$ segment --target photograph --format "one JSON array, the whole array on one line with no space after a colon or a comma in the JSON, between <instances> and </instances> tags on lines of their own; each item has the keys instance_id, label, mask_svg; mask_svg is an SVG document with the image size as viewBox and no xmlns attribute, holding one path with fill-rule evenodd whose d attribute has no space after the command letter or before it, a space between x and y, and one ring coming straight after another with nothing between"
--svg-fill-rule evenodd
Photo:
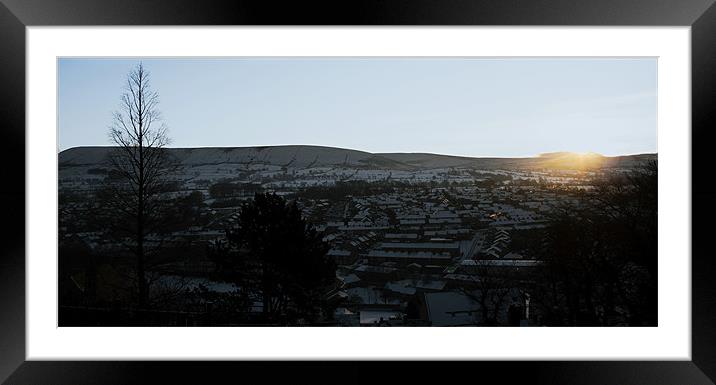
<instances>
[{"instance_id":1,"label":"photograph","mask_svg":"<svg viewBox=\"0 0 716 385\"><path fill-rule=\"evenodd\" d=\"M716 263L709 243L716 193L710 177L716 79L716 0L593 2L406 1L297 2L281 5L252 0L172 1L0 0L3 160L4 235L0 255L0 384L226 383L226 379L257 378L283 383L360 382L373 375L386 382L443 382L455 378L498 378L504 384L714 384L716 379Z\"/></svg>"},{"instance_id":2,"label":"photograph","mask_svg":"<svg viewBox=\"0 0 716 385\"><path fill-rule=\"evenodd\" d=\"M405 327L494 326L515 327L586 326L657 327L657 57L125 57L58 57L57 66L58 326L360 326Z\"/></svg>"}]
</instances>

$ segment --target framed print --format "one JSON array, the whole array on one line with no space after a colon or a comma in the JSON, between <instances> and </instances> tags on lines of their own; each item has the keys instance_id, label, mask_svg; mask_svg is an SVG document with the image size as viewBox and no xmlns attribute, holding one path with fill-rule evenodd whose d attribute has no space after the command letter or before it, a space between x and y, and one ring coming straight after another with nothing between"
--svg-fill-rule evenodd
<instances>
[{"instance_id":1,"label":"framed print","mask_svg":"<svg viewBox=\"0 0 716 385\"><path fill-rule=\"evenodd\" d=\"M356 376L371 370L367 361L464 361L452 370L500 373L509 382L592 383L712 383L714 355L712 262L703 236L712 190L707 178L713 74L716 9L707 1L658 8L634 2L630 7L542 2L520 7L465 2L439 8L433 4L362 3L346 13L326 4L272 9L258 3L86 4L63 4L8 1L2 12L5 87L6 179L7 218L25 218L6 232L4 253L3 372L9 383L167 382L167 370L186 382L206 381L206 371L287 373L280 366L306 376L316 371ZM412 371L407 363L394 363L400 372Z\"/></svg>"}]
</instances>

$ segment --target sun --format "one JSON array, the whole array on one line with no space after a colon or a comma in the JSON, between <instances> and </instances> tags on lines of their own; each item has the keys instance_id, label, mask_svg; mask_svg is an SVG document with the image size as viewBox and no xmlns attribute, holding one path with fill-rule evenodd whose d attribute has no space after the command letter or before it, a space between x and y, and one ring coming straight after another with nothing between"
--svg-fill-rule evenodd
<instances>
[{"instance_id":1,"label":"sun","mask_svg":"<svg viewBox=\"0 0 716 385\"><path fill-rule=\"evenodd\" d=\"M567 161L571 164L573 168L580 170L584 170L593 169L598 167L602 164L603 160L603 156L599 154L592 152L585 152L583 153L571 153L571 155Z\"/></svg>"},{"instance_id":2,"label":"sun","mask_svg":"<svg viewBox=\"0 0 716 385\"><path fill-rule=\"evenodd\" d=\"M601 167L605 161L605 157L600 154L593 152L562 152L558 153L553 153L548 155L544 165L546 168L563 169L580 170L582 171L589 170Z\"/></svg>"}]
</instances>

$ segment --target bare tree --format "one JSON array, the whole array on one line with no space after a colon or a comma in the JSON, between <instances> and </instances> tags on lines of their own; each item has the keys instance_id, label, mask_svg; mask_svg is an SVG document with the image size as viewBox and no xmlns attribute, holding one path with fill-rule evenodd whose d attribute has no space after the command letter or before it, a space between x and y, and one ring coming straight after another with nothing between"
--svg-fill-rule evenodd
<instances>
[{"instance_id":1,"label":"bare tree","mask_svg":"<svg viewBox=\"0 0 716 385\"><path fill-rule=\"evenodd\" d=\"M517 282L512 276L514 273L511 268L493 265L490 260L479 260L475 265L465 269L463 273L468 277L458 289L461 293L479 304L481 313L481 323L490 326L499 325L501 316L512 302L510 297L514 294L516 290L514 286Z\"/></svg>"},{"instance_id":2,"label":"bare tree","mask_svg":"<svg viewBox=\"0 0 716 385\"><path fill-rule=\"evenodd\" d=\"M167 127L163 122L158 108L159 100L158 94L150 88L149 73L140 62L128 75L125 91L122 96L119 110L114 113L113 122L109 130L110 141L117 147L109 156L112 184L110 203L115 214L122 217L127 228L133 233L129 237L136 259L136 273L139 307L146 307L148 300L148 282L146 278L146 236L156 230L157 218L160 214L161 194L166 188L166 177L170 171L170 162L164 148L170 141L167 135Z\"/></svg>"}]
</instances>

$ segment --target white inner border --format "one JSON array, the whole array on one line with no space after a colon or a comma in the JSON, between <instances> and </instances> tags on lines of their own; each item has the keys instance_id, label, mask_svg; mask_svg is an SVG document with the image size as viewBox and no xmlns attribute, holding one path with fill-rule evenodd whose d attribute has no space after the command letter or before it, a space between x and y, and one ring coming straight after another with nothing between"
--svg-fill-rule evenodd
<instances>
[{"instance_id":1,"label":"white inner border","mask_svg":"<svg viewBox=\"0 0 716 385\"><path fill-rule=\"evenodd\" d=\"M27 308L27 360L58 359L323 359L564 359L568 360L661 359L691 360L691 280L690 27L309 27L31 27L27 29L27 231L26 280ZM57 139L56 134L57 58L63 56L510 56L658 56L659 250L658 327L644 328L316 328L227 328L57 327Z\"/></svg>"}]
</instances>

